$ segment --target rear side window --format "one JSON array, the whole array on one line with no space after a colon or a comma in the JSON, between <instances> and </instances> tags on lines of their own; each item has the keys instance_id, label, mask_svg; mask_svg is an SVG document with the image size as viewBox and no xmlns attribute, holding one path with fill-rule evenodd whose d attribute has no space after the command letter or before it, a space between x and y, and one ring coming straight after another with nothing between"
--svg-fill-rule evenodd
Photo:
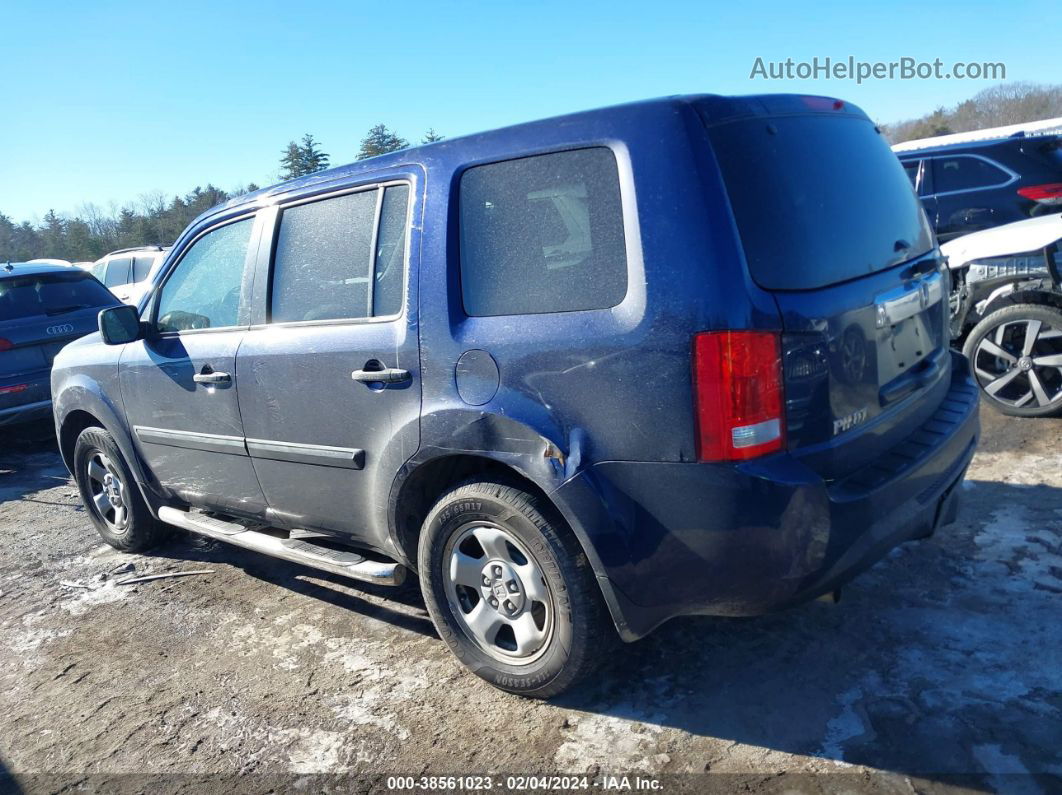
<instances>
[{"instance_id":1,"label":"rear side window","mask_svg":"<svg viewBox=\"0 0 1062 795\"><path fill-rule=\"evenodd\" d=\"M907 161L903 162L904 169L913 187L918 188L917 183L920 161L917 160L913 161Z\"/></svg>"},{"instance_id":2,"label":"rear side window","mask_svg":"<svg viewBox=\"0 0 1062 795\"><path fill-rule=\"evenodd\" d=\"M461 176L460 189L461 279L465 312L472 316L534 314L610 308L621 302L627 291L627 263L617 165L612 151L603 147L528 157L470 168Z\"/></svg>"},{"instance_id":3,"label":"rear side window","mask_svg":"<svg viewBox=\"0 0 1062 795\"><path fill-rule=\"evenodd\" d=\"M274 257L271 298L271 322L354 319L400 313L404 271L408 186L402 185L364 191L290 207L282 212ZM373 251L374 229L378 217L379 226Z\"/></svg>"},{"instance_id":4,"label":"rear side window","mask_svg":"<svg viewBox=\"0 0 1062 795\"><path fill-rule=\"evenodd\" d=\"M132 280L134 282L141 282L146 280L156 259L155 255L149 256L138 256L134 258Z\"/></svg>"},{"instance_id":5,"label":"rear side window","mask_svg":"<svg viewBox=\"0 0 1062 795\"><path fill-rule=\"evenodd\" d=\"M132 260L128 258L111 259L106 267L104 283L107 287L117 286L126 284L130 282L130 271Z\"/></svg>"},{"instance_id":6,"label":"rear side window","mask_svg":"<svg viewBox=\"0 0 1062 795\"><path fill-rule=\"evenodd\" d=\"M709 135L728 192L751 276L764 289L814 289L883 270L933 249L932 233L904 168L870 120L856 116L815 114L778 117L754 117L709 127Z\"/></svg>"},{"instance_id":7,"label":"rear side window","mask_svg":"<svg viewBox=\"0 0 1062 795\"><path fill-rule=\"evenodd\" d=\"M88 273L83 271L67 273L45 273L0 279L0 321L12 320L37 316L57 316L87 308L113 306L118 302L109 291Z\"/></svg>"},{"instance_id":8,"label":"rear side window","mask_svg":"<svg viewBox=\"0 0 1062 795\"><path fill-rule=\"evenodd\" d=\"M954 156L952 157L938 157L931 160L933 166L934 192L938 194L953 191L987 188L1009 182L1010 176L999 167L981 158L969 156Z\"/></svg>"},{"instance_id":9,"label":"rear side window","mask_svg":"<svg viewBox=\"0 0 1062 795\"><path fill-rule=\"evenodd\" d=\"M380 224L376 248L375 285L373 301L373 316L396 315L401 311L409 187L404 185L385 188L380 218Z\"/></svg>"}]
</instances>

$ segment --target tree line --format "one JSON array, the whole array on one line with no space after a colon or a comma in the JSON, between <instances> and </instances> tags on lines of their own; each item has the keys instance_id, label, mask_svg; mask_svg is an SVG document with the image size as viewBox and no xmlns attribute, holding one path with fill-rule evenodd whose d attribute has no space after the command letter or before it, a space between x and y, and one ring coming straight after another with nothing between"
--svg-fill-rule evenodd
<instances>
[{"instance_id":1,"label":"tree line","mask_svg":"<svg viewBox=\"0 0 1062 795\"><path fill-rule=\"evenodd\" d=\"M307 132L300 141L290 141L280 158L281 167L280 176L282 180L292 179L329 168L330 155L322 150L319 143ZM403 149L410 143L383 124L377 124L372 127L361 141L356 159L360 160ZM443 140L443 136L437 134L433 128L429 128L420 142L425 144Z\"/></svg>"},{"instance_id":2,"label":"tree line","mask_svg":"<svg viewBox=\"0 0 1062 795\"><path fill-rule=\"evenodd\" d=\"M1062 117L1062 85L1046 85L1024 82L1012 82L988 88L951 108L940 107L921 117L882 126L890 141L896 143L930 137L1053 118Z\"/></svg>"},{"instance_id":3,"label":"tree line","mask_svg":"<svg viewBox=\"0 0 1062 795\"><path fill-rule=\"evenodd\" d=\"M17 222L0 211L0 262L17 262L40 258L53 258L71 261L93 261L116 249L147 245L170 245L198 215L216 205L237 196L260 189L257 184L251 184L227 191L210 184L195 187L190 193L170 198L160 192L145 194L134 202L121 206L102 207L92 203L83 204L71 215L61 215L50 209L38 225L27 221ZM298 141L291 141L281 154L279 178L283 181L327 169L330 157L310 133ZM408 147L410 143L383 124L376 124L361 141L357 156L359 160ZM442 136L430 128L421 141L427 143L442 140Z\"/></svg>"}]
</instances>

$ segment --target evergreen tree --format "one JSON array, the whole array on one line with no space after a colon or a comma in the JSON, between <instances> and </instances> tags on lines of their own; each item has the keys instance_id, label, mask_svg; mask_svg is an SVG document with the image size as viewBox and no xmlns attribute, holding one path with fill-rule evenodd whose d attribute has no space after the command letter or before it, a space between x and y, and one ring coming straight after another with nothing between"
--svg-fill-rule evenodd
<instances>
[{"instance_id":1,"label":"evergreen tree","mask_svg":"<svg viewBox=\"0 0 1062 795\"><path fill-rule=\"evenodd\" d=\"M329 164L329 155L321 150L319 146L319 142L316 142L311 134L308 133L303 136L301 150L303 174L311 174L328 168Z\"/></svg>"},{"instance_id":2,"label":"evergreen tree","mask_svg":"<svg viewBox=\"0 0 1062 795\"><path fill-rule=\"evenodd\" d=\"M40 249L41 253L35 256L50 258L65 258L65 246L66 222L56 214L54 210L50 209L43 219L44 223L40 231Z\"/></svg>"},{"instance_id":3,"label":"evergreen tree","mask_svg":"<svg viewBox=\"0 0 1062 795\"><path fill-rule=\"evenodd\" d=\"M292 140L287 146L281 157L281 165L280 180L285 181L296 178L303 175L303 160L302 149L296 141Z\"/></svg>"},{"instance_id":4,"label":"evergreen tree","mask_svg":"<svg viewBox=\"0 0 1062 795\"><path fill-rule=\"evenodd\" d=\"M281 157L281 169L280 178L285 181L323 170L329 167L329 155L321 150L319 142L315 141L312 135L308 133L303 136L301 144L295 141L290 141Z\"/></svg>"},{"instance_id":5,"label":"evergreen tree","mask_svg":"<svg viewBox=\"0 0 1062 795\"><path fill-rule=\"evenodd\" d=\"M422 143L427 144L443 140L444 136L437 134L434 130L434 128L429 128L422 139Z\"/></svg>"},{"instance_id":6,"label":"evergreen tree","mask_svg":"<svg viewBox=\"0 0 1062 795\"><path fill-rule=\"evenodd\" d=\"M409 144L406 140L401 138L383 124L377 124L370 129L366 136L362 139L357 159L360 160L405 148Z\"/></svg>"}]
</instances>

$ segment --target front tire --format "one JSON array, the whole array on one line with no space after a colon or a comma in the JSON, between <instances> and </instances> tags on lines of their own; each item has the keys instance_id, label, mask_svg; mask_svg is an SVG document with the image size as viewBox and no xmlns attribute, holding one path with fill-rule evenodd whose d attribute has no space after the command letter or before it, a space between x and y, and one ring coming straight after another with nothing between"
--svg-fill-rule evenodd
<instances>
[{"instance_id":1,"label":"front tire","mask_svg":"<svg viewBox=\"0 0 1062 795\"><path fill-rule=\"evenodd\" d=\"M1052 306L1024 303L1005 307L990 313L971 330L963 347L963 354L968 358L986 401L1004 414L1022 417L1041 417L1052 416L1062 411L1062 311Z\"/></svg>"},{"instance_id":2,"label":"front tire","mask_svg":"<svg viewBox=\"0 0 1062 795\"><path fill-rule=\"evenodd\" d=\"M547 698L565 691L597 666L617 639L588 560L573 535L551 506L515 486L487 480L471 480L440 497L423 524L418 551L420 580L425 603L440 635L460 661L474 673L502 690L529 697Z\"/></svg>"},{"instance_id":3,"label":"front tire","mask_svg":"<svg viewBox=\"0 0 1062 795\"><path fill-rule=\"evenodd\" d=\"M126 552L142 551L158 544L167 534L165 527L152 516L113 437L103 428L91 427L82 431L75 443L73 459L75 479L86 511L103 540L116 549Z\"/></svg>"}]
</instances>

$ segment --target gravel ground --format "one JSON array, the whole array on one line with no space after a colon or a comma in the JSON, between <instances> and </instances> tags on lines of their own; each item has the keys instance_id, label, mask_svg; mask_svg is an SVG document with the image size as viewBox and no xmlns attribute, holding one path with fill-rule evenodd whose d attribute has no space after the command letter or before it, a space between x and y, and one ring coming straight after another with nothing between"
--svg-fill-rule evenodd
<instances>
[{"instance_id":1,"label":"gravel ground","mask_svg":"<svg viewBox=\"0 0 1062 795\"><path fill-rule=\"evenodd\" d=\"M553 703L530 702L500 693L458 667L435 634L417 592L355 585L297 566L182 536L150 555L122 555L101 544L82 509L46 426L19 428L0 437L0 790L133 789L248 789L385 789L388 774L495 774L494 788L505 787L504 774L588 773L592 788L610 784L609 774L647 777L665 787L703 790L932 792L962 788L1016 792L1058 792L1062 782L1062 420L1012 420L984 411L984 442L969 474L960 520L927 541L906 544L847 587L840 605L817 603L757 619L690 618L672 622L625 652L591 683ZM125 575L208 568L212 574L126 586L114 584Z\"/></svg>"}]
</instances>

